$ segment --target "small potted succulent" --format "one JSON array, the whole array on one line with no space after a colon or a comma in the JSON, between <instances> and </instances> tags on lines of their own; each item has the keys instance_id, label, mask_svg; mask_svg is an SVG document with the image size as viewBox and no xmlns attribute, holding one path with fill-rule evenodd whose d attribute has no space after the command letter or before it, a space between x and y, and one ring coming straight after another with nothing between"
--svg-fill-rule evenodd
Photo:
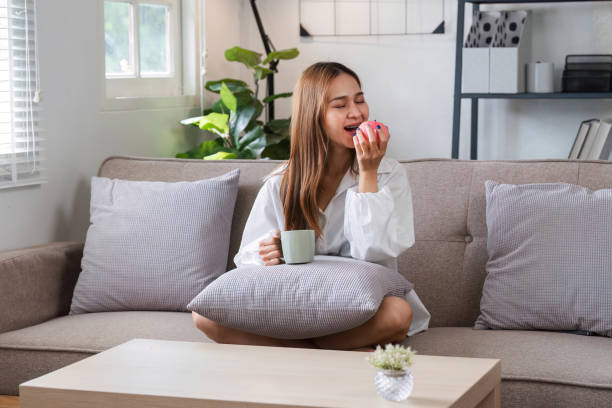
<instances>
[{"instance_id":1,"label":"small potted succulent","mask_svg":"<svg viewBox=\"0 0 612 408\"><path fill-rule=\"evenodd\" d=\"M393 401L401 401L407 399L411 394L413 387L413 376L410 368L412 364L412 358L417 353L409 347L406 348L401 345L397 345L387 344L384 349L379 345L366 359L370 364L378 369L375 379L375 383L378 394L384 398Z\"/></svg>"}]
</instances>

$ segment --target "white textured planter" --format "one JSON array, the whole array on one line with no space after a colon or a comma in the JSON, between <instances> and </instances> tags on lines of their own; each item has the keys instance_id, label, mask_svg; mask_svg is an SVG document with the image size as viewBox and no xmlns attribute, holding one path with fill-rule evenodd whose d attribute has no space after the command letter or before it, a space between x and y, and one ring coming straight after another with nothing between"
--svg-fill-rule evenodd
<instances>
[{"instance_id":1,"label":"white textured planter","mask_svg":"<svg viewBox=\"0 0 612 408\"><path fill-rule=\"evenodd\" d=\"M408 368L403 370L378 370L375 379L376 390L379 395L388 400L395 401L402 401L406 399L411 395L413 388L413 376L411 370Z\"/></svg>"}]
</instances>

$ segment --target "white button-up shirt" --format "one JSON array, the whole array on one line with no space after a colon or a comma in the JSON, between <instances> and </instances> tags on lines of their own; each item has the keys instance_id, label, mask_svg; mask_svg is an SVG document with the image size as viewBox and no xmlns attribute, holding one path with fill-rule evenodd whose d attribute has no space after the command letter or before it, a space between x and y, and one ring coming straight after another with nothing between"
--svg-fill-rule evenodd
<instances>
[{"instance_id":1,"label":"white button-up shirt","mask_svg":"<svg viewBox=\"0 0 612 408\"><path fill-rule=\"evenodd\" d=\"M319 225L322 230L322 236L316 239L315 250L316 255L331 255L349 257L375 263L397 270L397 256L414 244L414 225L411 192L405 169L395 160L383 157L378 169L378 191L374 193L358 193L358 177L347 171L340 183L337 190L324 211L319 209ZM267 178L256 199L246 223L239 251L233 260L237 266L248 264L263 264L258 252L260 241L268 237L276 229L284 231L284 217L280 194L281 175L279 170ZM413 310L413 319L408 336L427 329L431 317L413 289L406 297Z\"/></svg>"}]
</instances>

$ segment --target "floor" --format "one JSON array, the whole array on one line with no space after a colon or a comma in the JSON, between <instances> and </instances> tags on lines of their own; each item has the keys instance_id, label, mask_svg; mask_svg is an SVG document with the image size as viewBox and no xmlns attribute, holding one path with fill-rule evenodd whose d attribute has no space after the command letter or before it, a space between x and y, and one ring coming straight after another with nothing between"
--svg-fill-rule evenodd
<instances>
[{"instance_id":1,"label":"floor","mask_svg":"<svg viewBox=\"0 0 612 408\"><path fill-rule=\"evenodd\" d=\"M19 398L14 396L8 396L0 395L0 408L19 408Z\"/></svg>"}]
</instances>

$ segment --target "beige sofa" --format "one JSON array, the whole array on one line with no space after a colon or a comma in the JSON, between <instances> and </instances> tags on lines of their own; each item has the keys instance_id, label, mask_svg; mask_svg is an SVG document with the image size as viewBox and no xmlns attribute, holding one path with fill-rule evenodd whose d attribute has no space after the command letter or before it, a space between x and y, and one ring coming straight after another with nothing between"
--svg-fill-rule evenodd
<instances>
[{"instance_id":1,"label":"beige sofa","mask_svg":"<svg viewBox=\"0 0 612 408\"><path fill-rule=\"evenodd\" d=\"M562 181L586 186L592 189L612 188L612 162L582 162L558 160L538 161L466 161L430 159L403 161L413 190L416 243L399 258L399 271L414 283L421 298L432 314L431 329L406 341L422 354L500 358L502 362L502 404L506 407L612 406L612 339L563 333L531 331L478 331L471 328L478 314L487 258L484 181L489 179L513 183L548 182ZM195 329L189 313L161 312L114 312L67 316L73 289L79 273L82 243L53 243L48 245L0 253L0 394L16 395L20 383L134 338L148 338L193 341L210 341ZM112 178L167 181L194 180L220 175L236 167L241 169L240 186L233 222L228 268L232 268L232 259L238 248L243 227L264 175L271 171L278 163L269 161L209 161L112 157L102 164L98 175Z\"/></svg>"}]
</instances>

